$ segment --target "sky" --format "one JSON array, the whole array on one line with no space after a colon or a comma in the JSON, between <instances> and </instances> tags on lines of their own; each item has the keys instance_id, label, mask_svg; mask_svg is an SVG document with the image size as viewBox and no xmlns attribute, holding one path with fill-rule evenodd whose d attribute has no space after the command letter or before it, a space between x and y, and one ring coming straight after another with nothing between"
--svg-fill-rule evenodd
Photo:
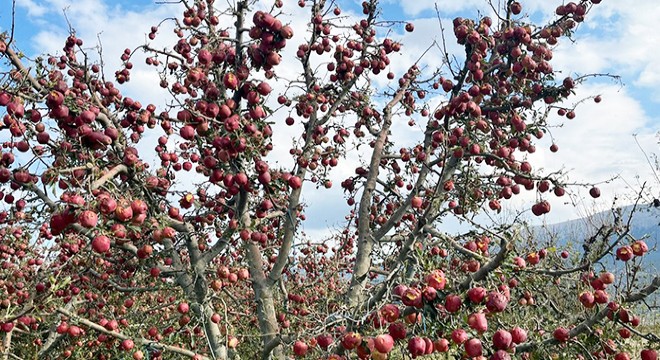
<instances>
[{"instance_id":1,"label":"sky","mask_svg":"<svg viewBox=\"0 0 660 360\"><path fill-rule=\"evenodd\" d=\"M660 34L657 30L660 9L655 0L606 0L594 7L586 22L577 29L573 44L564 40L554 52L553 67L568 77L592 73L620 75L620 82L607 77L595 78L580 87L574 100L600 94L603 100L599 105L587 100L576 109L577 117L551 129L551 134L537 143L538 152L529 158L535 167L547 173L563 169L567 171L569 182L598 184L604 194L597 200L590 199L586 193L589 187L573 189L573 200L550 198L554 211L537 221L552 223L581 217L594 211L608 209L616 197L621 203L628 203L643 182L647 182L652 189L647 200L660 196L660 181L648 161L660 150L657 135L660 130L660 75L655 66ZM71 26L90 49L101 43L105 63L110 67L118 65L123 48L134 48L144 43L150 27L165 18L179 15L180 8L165 1L141 0L17 0L14 25L15 44L29 56L60 51ZM420 0L410 1L384 0L382 15L387 20L415 23L414 33L403 32L402 23L389 28L390 36L404 43L403 55L392 56L391 70L399 73L434 41L442 41L436 8L445 27L449 27L452 19L458 16L474 18L492 11L485 0ZM338 185L324 194L311 192L304 197L308 204L306 230L308 234L326 233L327 226L336 226L348 211ZM146 103L159 101L162 97L157 86L157 75L154 70L136 65L131 75L132 81L122 89L125 94ZM558 2L546 0L522 1L524 12L537 21L549 20ZM306 25L304 13L293 0L285 0L283 22L292 22L297 36ZM0 31L9 31L11 24L10 0L0 0ZM535 194L527 194L507 205L511 211L530 207ZM359 0L337 2L349 16L360 11ZM431 55L424 60L426 66L439 65L440 57ZM449 50L457 50L450 28L446 38ZM283 133L275 143L291 144L290 134ZM346 166L337 171L337 177L349 175L354 167ZM287 148L281 147L274 152L285 162ZM553 140L561 150L553 154L548 149ZM156 41L172 40L173 35L165 34ZM411 128L401 127L396 130L405 135ZM337 209L334 216L329 216L328 208Z\"/></svg>"}]
</instances>

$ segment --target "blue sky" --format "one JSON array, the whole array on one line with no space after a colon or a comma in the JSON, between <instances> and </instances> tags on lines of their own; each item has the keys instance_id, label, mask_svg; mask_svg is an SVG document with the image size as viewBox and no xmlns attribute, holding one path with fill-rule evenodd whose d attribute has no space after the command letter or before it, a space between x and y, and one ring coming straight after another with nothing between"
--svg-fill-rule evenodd
<instances>
[{"instance_id":1,"label":"blue sky","mask_svg":"<svg viewBox=\"0 0 660 360\"><path fill-rule=\"evenodd\" d=\"M578 30L573 44L564 41L555 51L553 66L564 74L608 73L620 75L623 86L608 79L595 79L579 89L577 98L602 93L603 103L586 102L577 109L578 118L552 131L560 150L557 154L539 150L532 160L548 172L563 168L569 171L569 181L597 183L618 175L623 179L601 185L604 194L597 203L587 198L577 206L553 199L553 211L545 220L555 222L580 216L594 209L607 209L615 195L621 197L636 189L637 184L647 180L655 187L654 196L660 196L658 183L632 135L636 133L643 149L649 154L659 152L657 135L660 127L660 72L656 71L655 56L660 39L656 23L660 16L660 7L653 0L620 1L606 0L595 7L586 22ZM178 15L178 5L157 4L152 0L17 0L15 28L15 44L31 56L46 52L59 52L68 32L63 14L65 8L70 23L89 46L95 46L98 34L103 44L104 59L109 65L118 64L118 58L124 48L143 44L150 27L161 19ZM384 19L414 22L416 29L413 33L405 33L401 26L393 26L391 36L404 42L403 54L392 58L392 66L402 68L425 49L434 40L440 40L438 21L434 7L437 2L445 28L449 28L447 39L450 50L456 49L450 27L454 16L475 17L478 13L489 14L490 10L485 0L422 0L410 1L384 0L382 6ZM156 76L152 69L134 70L133 80L124 90L126 95L155 101L159 99L152 82ZM327 214L327 206L344 207L337 185L331 194L310 195L307 199L311 206L307 218L314 219L314 214ZM550 19L557 2L545 0L522 0L524 11L536 20ZM296 29L304 28L306 21L294 0L284 0L288 20L296 24ZM2 0L3 6L0 15L0 30L9 30L11 18L7 5L11 0ZM346 14L359 13L361 1L339 1ZM321 220L308 223L310 233L342 219L326 219L320 216ZM533 198L531 194L511 206L526 207ZM335 199L332 204L319 207L313 205L317 200ZM543 139L537 147L547 149L551 140ZM428 58L428 66L437 65L438 56ZM577 191L578 198L585 193Z\"/></svg>"}]
</instances>

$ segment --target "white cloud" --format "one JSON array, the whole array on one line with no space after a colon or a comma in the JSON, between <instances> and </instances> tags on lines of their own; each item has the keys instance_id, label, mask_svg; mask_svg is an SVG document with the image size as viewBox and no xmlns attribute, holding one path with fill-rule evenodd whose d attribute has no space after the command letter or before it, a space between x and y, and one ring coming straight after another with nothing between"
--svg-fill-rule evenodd
<instances>
[{"instance_id":1,"label":"white cloud","mask_svg":"<svg viewBox=\"0 0 660 360\"><path fill-rule=\"evenodd\" d=\"M130 9L99 0L84 0L80 1L62 0L47 0L36 3L36 0L24 0L24 4L32 4L41 10L29 19L39 28L29 44L39 53L60 54L66 38L69 34L69 29L64 18L64 14L77 37L84 41L83 47L93 62L98 60L98 46L102 46L105 76L111 79L114 78L114 71L120 69L122 63L119 57L125 48L134 49L148 41L146 36L151 26L159 23L162 19L178 15L179 7L170 5L159 5L145 6L139 9ZM122 86L122 91L130 97L139 94L141 102L145 104L152 102L157 105L165 92L157 86L158 82L155 70L144 65L144 55L140 50L132 60L134 68L131 72L132 81ZM173 43L174 36L170 26L164 25L155 41L149 41L157 47ZM18 47L26 44L17 44Z\"/></svg>"},{"instance_id":2,"label":"white cloud","mask_svg":"<svg viewBox=\"0 0 660 360\"><path fill-rule=\"evenodd\" d=\"M656 68L658 66L655 64L651 64L649 63L641 72L639 77L634 84L642 87L652 87L655 89L660 83L660 72L658 72Z\"/></svg>"},{"instance_id":3,"label":"white cloud","mask_svg":"<svg viewBox=\"0 0 660 360\"><path fill-rule=\"evenodd\" d=\"M642 149L647 152L657 151L657 140L654 134L660 130L660 118L634 95L646 87L653 91L655 100L660 99L660 93L657 89L660 79L655 69L655 49L660 41L660 33L656 31L660 9L653 0L637 1L633 7L628 2L606 2L594 7L586 22L576 31L574 44L565 40L554 50L553 67L562 72L562 76L607 72L622 76L623 88L613 81L598 79L592 79L578 89L573 101L599 93L603 95L603 102L598 104L588 101L577 108L577 118L552 131L560 150L556 155L546 150L550 143L546 138L538 144L539 151L529 158L549 172L564 168L569 171L569 181L584 183L603 181L618 175L620 179L607 184L600 184L603 194L598 201L584 200L577 208L573 203L565 204L566 198L552 200L553 212L545 218L551 221L559 221L577 217L589 212L591 207L598 206L609 208L614 197L635 192L644 180L653 180L651 170L641 150L636 143L633 134L639 134L637 138ZM441 14L460 12L468 16L476 16L478 8L485 12L484 1L442 1L438 3ZM551 14L554 10L556 3L541 0L524 2L524 11L533 14ZM406 14L414 15L426 10L433 9L435 1L421 1L401 3ZM527 208L536 197L536 193L529 193L510 203L513 208ZM576 191L577 199L590 199L587 190ZM447 37L449 45L455 42L450 28ZM413 21L423 27L427 19ZM430 34L429 29L425 29L421 34ZM414 41L420 38L408 37Z\"/></svg>"},{"instance_id":4,"label":"white cloud","mask_svg":"<svg viewBox=\"0 0 660 360\"><path fill-rule=\"evenodd\" d=\"M660 93L657 89L657 85L660 81L656 71L651 70L656 67L656 48L660 41L660 34L657 30L657 20L660 16L660 8L654 0L635 1L634 6L627 2L613 1L604 2L593 9L585 25L591 29L591 35L578 40L577 48L573 52L572 47L563 47L560 51L562 55L566 57L566 61L575 65L581 65L580 69L586 71L593 71L614 70L619 74L624 76L624 82L629 83L642 87L647 87L656 92L656 99Z\"/></svg>"},{"instance_id":5,"label":"white cloud","mask_svg":"<svg viewBox=\"0 0 660 360\"><path fill-rule=\"evenodd\" d=\"M657 30L657 20L660 16L660 8L655 0L639 0L632 4L626 1L605 1L598 5L594 5L589 14L586 22L580 25L576 38L578 42L569 46L563 44L558 47L554 61L556 69L562 64L569 63L574 66L567 70L578 72L585 72L603 71L615 69L618 74L630 76L627 82L634 82L636 86L652 88L656 92L655 99L660 99L660 92L655 89L660 80L655 70L656 48L660 41L660 34ZM434 10L436 4L442 16L459 14L465 17L476 17L478 13L492 16L493 11L484 0L468 0L464 1L444 0L423 0L402 2L391 0L386 2L397 5L417 24L426 21L426 19L413 19L423 11ZM523 13L532 15L536 19L550 19L554 17L554 10L561 2L541 0L523 1ZM423 35L436 34L438 30L437 25L433 31L422 31ZM450 26L447 40L453 41ZM590 35L583 34L590 30ZM495 0L495 6L500 5Z\"/></svg>"},{"instance_id":6,"label":"white cloud","mask_svg":"<svg viewBox=\"0 0 660 360\"><path fill-rule=\"evenodd\" d=\"M33 17L39 17L44 15L47 11L46 7L37 3L33 0L17 0L16 5L21 8L23 8L28 12L28 16Z\"/></svg>"},{"instance_id":7,"label":"white cloud","mask_svg":"<svg viewBox=\"0 0 660 360\"><path fill-rule=\"evenodd\" d=\"M388 3L392 3L400 5L406 15L414 16L426 10L434 10L437 4L438 9L443 13L453 13L466 10L474 11L478 9L484 9L485 2L481 0L467 0L463 1L443 0L428 0L406 1L389 0Z\"/></svg>"},{"instance_id":8,"label":"white cloud","mask_svg":"<svg viewBox=\"0 0 660 360\"><path fill-rule=\"evenodd\" d=\"M652 171L632 134L638 134L637 139L645 152L658 147L654 135L658 128L658 119L650 117L644 110L642 105L624 88L614 85L587 85L579 87L575 98L579 99L595 94L602 94L603 101L599 104L589 100L576 107L576 119L569 120L555 116L550 121L555 124L563 123L562 127L552 128L551 135L537 141L537 152L527 157L531 163L546 174L564 169L568 174L567 183L594 184L601 188L601 197L597 200L592 200L588 194L589 186L573 187L568 190L574 194L573 202L567 197L557 198L549 193L542 197L552 203L553 211L545 217L546 221L554 222L577 218L597 210L609 209L615 198L620 199L620 204L632 202L630 196L635 194L644 180L650 180L649 184L657 189L660 185L653 182ZM527 206L537 197L535 192L526 193L510 205L515 208ZM558 153L550 153L549 146L554 141L559 147ZM604 182L616 178L611 182Z\"/></svg>"},{"instance_id":9,"label":"white cloud","mask_svg":"<svg viewBox=\"0 0 660 360\"><path fill-rule=\"evenodd\" d=\"M431 10L435 11L436 7L441 14L455 14L459 13L464 17L476 17L478 13L484 15L492 15L494 12L485 0L465 0L461 1L449 0L426 0L408 1L388 0L385 2L399 5L403 10L406 15L414 17L422 12ZM522 1L524 14L552 14L557 5L555 2L543 0ZM504 7L505 1L491 1L496 8Z\"/></svg>"}]
</instances>

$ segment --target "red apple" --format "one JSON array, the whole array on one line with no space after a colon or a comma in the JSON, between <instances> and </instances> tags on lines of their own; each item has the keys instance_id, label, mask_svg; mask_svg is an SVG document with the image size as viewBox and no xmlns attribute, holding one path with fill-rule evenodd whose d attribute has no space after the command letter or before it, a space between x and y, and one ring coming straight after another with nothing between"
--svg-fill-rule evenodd
<instances>
[{"instance_id":1,"label":"red apple","mask_svg":"<svg viewBox=\"0 0 660 360\"><path fill-rule=\"evenodd\" d=\"M226 88L233 90L237 90L238 86L238 79L235 74L229 72L225 74L223 78L223 82Z\"/></svg>"},{"instance_id":2,"label":"red apple","mask_svg":"<svg viewBox=\"0 0 660 360\"><path fill-rule=\"evenodd\" d=\"M495 349L506 350L511 346L512 342L512 334L505 330L501 329L496 331L493 335L493 345Z\"/></svg>"},{"instance_id":3,"label":"red apple","mask_svg":"<svg viewBox=\"0 0 660 360\"><path fill-rule=\"evenodd\" d=\"M83 333L82 329L80 327L73 325L68 327L67 332L68 335L75 338L81 336Z\"/></svg>"},{"instance_id":4,"label":"red apple","mask_svg":"<svg viewBox=\"0 0 660 360\"><path fill-rule=\"evenodd\" d=\"M88 210L84 210L78 217L78 221L83 227L88 228L92 228L96 226L98 222L98 216L95 212Z\"/></svg>"},{"instance_id":5,"label":"red apple","mask_svg":"<svg viewBox=\"0 0 660 360\"><path fill-rule=\"evenodd\" d=\"M320 347L325 350L332 344L334 340L332 336L328 334L317 335L316 340L317 342Z\"/></svg>"},{"instance_id":6,"label":"red apple","mask_svg":"<svg viewBox=\"0 0 660 360\"><path fill-rule=\"evenodd\" d=\"M462 300L459 296L454 294L449 294L445 299L445 307L448 312L453 313L457 312L460 308L462 304Z\"/></svg>"},{"instance_id":7,"label":"red apple","mask_svg":"<svg viewBox=\"0 0 660 360\"><path fill-rule=\"evenodd\" d=\"M477 331L477 332L482 333L486 331L488 327L487 320L485 314L482 312L477 312L470 315L469 315L468 319L468 323L469 327Z\"/></svg>"},{"instance_id":8,"label":"red apple","mask_svg":"<svg viewBox=\"0 0 660 360\"><path fill-rule=\"evenodd\" d=\"M454 343L458 345L463 344L466 340L467 342L468 335L466 331L462 329L455 329L451 334L451 338Z\"/></svg>"},{"instance_id":9,"label":"red apple","mask_svg":"<svg viewBox=\"0 0 660 360\"><path fill-rule=\"evenodd\" d=\"M514 266L518 269L522 269L526 268L526 261L521 257L517 256L513 258Z\"/></svg>"},{"instance_id":10,"label":"red apple","mask_svg":"<svg viewBox=\"0 0 660 360\"><path fill-rule=\"evenodd\" d=\"M380 334L375 337L374 342L374 346L376 350L381 353L389 353L392 349L394 345L394 340L392 336L388 334Z\"/></svg>"},{"instance_id":11,"label":"red apple","mask_svg":"<svg viewBox=\"0 0 660 360\"><path fill-rule=\"evenodd\" d=\"M356 350L356 354L358 359L369 359L371 355L371 352L374 351L373 338L365 338L361 344L357 346Z\"/></svg>"},{"instance_id":12,"label":"red apple","mask_svg":"<svg viewBox=\"0 0 660 360\"><path fill-rule=\"evenodd\" d=\"M622 338L627 339L631 337L631 331L626 328L621 328L617 330L618 333Z\"/></svg>"},{"instance_id":13,"label":"red apple","mask_svg":"<svg viewBox=\"0 0 660 360\"><path fill-rule=\"evenodd\" d=\"M56 108L60 106L64 103L64 95L61 93L55 90L53 90L47 95L46 100L46 106L48 106L48 108L52 109Z\"/></svg>"},{"instance_id":14,"label":"red apple","mask_svg":"<svg viewBox=\"0 0 660 360\"><path fill-rule=\"evenodd\" d=\"M636 240L631 246L633 254L637 256L643 256L647 251L648 253L648 245L642 240Z\"/></svg>"},{"instance_id":15,"label":"red apple","mask_svg":"<svg viewBox=\"0 0 660 360\"><path fill-rule=\"evenodd\" d=\"M398 340L405 339L407 335L407 330L405 324L401 322L397 322L390 324L388 327L388 332L392 337L394 340Z\"/></svg>"},{"instance_id":16,"label":"red apple","mask_svg":"<svg viewBox=\"0 0 660 360\"><path fill-rule=\"evenodd\" d=\"M357 346L361 344L362 340L362 336L358 333L353 332L349 332L344 335L341 341L341 344L344 349L349 350L355 349Z\"/></svg>"},{"instance_id":17,"label":"red apple","mask_svg":"<svg viewBox=\"0 0 660 360\"><path fill-rule=\"evenodd\" d=\"M305 342L299 340L295 342L293 346L293 351L295 355L301 357L305 356L307 352L309 347L308 346Z\"/></svg>"},{"instance_id":18,"label":"red apple","mask_svg":"<svg viewBox=\"0 0 660 360\"><path fill-rule=\"evenodd\" d=\"M569 337L569 330L565 328L562 327L556 328L553 333L553 338L558 341L560 342L564 342L568 341Z\"/></svg>"},{"instance_id":19,"label":"red apple","mask_svg":"<svg viewBox=\"0 0 660 360\"><path fill-rule=\"evenodd\" d=\"M133 216L133 211L131 207L127 202L123 201L119 204L118 204L115 210L115 215L118 220L123 222L126 221L130 220Z\"/></svg>"},{"instance_id":20,"label":"red apple","mask_svg":"<svg viewBox=\"0 0 660 360\"><path fill-rule=\"evenodd\" d=\"M412 312L404 317L406 323L412 325L414 325L422 321L422 313L420 312Z\"/></svg>"},{"instance_id":21,"label":"red apple","mask_svg":"<svg viewBox=\"0 0 660 360\"><path fill-rule=\"evenodd\" d=\"M424 355L426 350L426 342L420 337L413 337L409 340L407 348L413 358Z\"/></svg>"},{"instance_id":22,"label":"red apple","mask_svg":"<svg viewBox=\"0 0 660 360\"><path fill-rule=\"evenodd\" d=\"M437 296L437 292L435 288L428 286L423 289L422 293L424 300L425 301L429 303L433 301Z\"/></svg>"},{"instance_id":23,"label":"red apple","mask_svg":"<svg viewBox=\"0 0 660 360\"><path fill-rule=\"evenodd\" d=\"M415 209L419 209L421 208L423 203L423 199L421 197L417 196L413 196L411 200L411 207Z\"/></svg>"},{"instance_id":24,"label":"red apple","mask_svg":"<svg viewBox=\"0 0 660 360\"><path fill-rule=\"evenodd\" d=\"M512 14L517 15L522 11L522 6L519 2L515 1L516 2L511 3L510 8Z\"/></svg>"},{"instance_id":25,"label":"red apple","mask_svg":"<svg viewBox=\"0 0 660 360\"><path fill-rule=\"evenodd\" d=\"M449 342L448 340L444 338L439 338L441 339L437 339L434 343L434 347L436 351L441 352L447 352L449 349Z\"/></svg>"},{"instance_id":26,"label":"red apple","mask_svg":"<svg viewBox=\"0 0 660 360\"><path fill-rule=\"evenodd\" d=\"M446 280L444 272L441 270L433 270L431 273L426 276L426 279L427 285L437 290L442 290L445 288L446 284Z\"/></svg>"},{"instance_id":27,"label":"red apple","mask_svg":"<svg viewBox=\"0 0 660 360\"><path fill-rule=\"evenodd\" d=\"M490 358L490 360L511 360L511 355L507 352L504 350L497 350Z\"/></svg>"},{"instance_id":28,"label":"red apple","mask_svg":"<svg viewBox=\"0 0 660 360\"><path fill-rule=\"evenodd\" d=\"M430 338L426 337L422 339L424 340L426 346L425 349L425 354L428 354L426 355L433 353L434 349L434 345L432 340Z\"/></svg>"},{"instance_id":29,"label":"red apple","mask_svg":"<svg viewBox=\"0 0 660 360\"><path fill-rule=\"evenodd\" d=\"M523 329L519 327L515 327L509 332L511 333L512 341L515 344L519 344L524 343L527 339L527 332Z\"/></svg>"},{"instance_id":30,"label":"red apple","mask_svg":"<svg viewBox=\"0 0 660 360\"><path fill-rule=\"evenodd\" d=\"M467 294L470 301L475 304L478 304L482 302L486 295L486 289L482 287L475 287L468 290Z\"/></svg>"},{"instance_id":31,"label":"red apple","mask_svg":"<svg viewBox=\"0 0 660 360\"><path fill-rule=\"evenodd\" d=\"M631 260L634 256L633 249L629 246L622 246L616 250L616 255L617 259L618 259L625 262Z\"/></svg>"},{"instance_id":32,"label":"red apple","mask_svg":"<svg viewBox=\"0 0 660 360\"><path fill-rule=\"evenodd\" d=\"M210 319L213 323L218 324L222 319L222 318L218 313L214 313L211 317Z\"/></svg>"},{"instance_id":33,"label":"red apple","mask_svg":"<svg viewBox=\"0 0 660 360\"><path fill-rule=\"evenodd\" d=\"M633 327L635 327L639 326L641 322L641 318L638 316L633 316L633 317L630 322Z\"/></svg>"},{"instance_id":34,"label":"red apple","mask_svg":"<svg viewBox=\"0 0 660 360\"><path fill-rule=\"evenodd\" d=\"M530 265L537 265L540 261L540 256L535 252L531 252L533 253L529 253L526 257L526 262Z\"/></svg>"},{"instance_id":35,"label":"red apple","mask_svg":"<svg viewBox=\"0 0 660 360\"><path fill-rule=\"evenodd\" d=\"M188 303L183 302L178 305L177 310L180 314L185 314L189 312L189 307Z\"/></svg>"},{"instance_id":36,"label":"red apple","mask_svg":"<svg viewBox=\"0 0 660 360\"><path fill-rule=\"evenodd\" d=\"M117 206L117 202L109 195L105 193L103 193L97 197L98 204L99 210L102 213L107 215L108 214L112 213L116 210Z\"/></svg>"},{"instance_id":37,"label":"red apple","mask_svg":"<svg viewBox=\"0 0 660 360\"><path fill-rule=\"evenodd\" d=\"M618 313L619 320L620 320L625 323L627 323L631 321L631 316L630 312L626 309L625 308L621 308Z\"/></svg>"},{"instance_id":38,"label":"red apple","mask_svg":"<svg viewBox=\"0 0 660 360\"><path fill-rule=\"evenodd\" d=\"M416 288L407 288L404 292L401 298L404 305L408 306L419 307L423 306L423 299L422 294L420 290Z\"/></svg>"},{"instance_id":39,"label":"red apple","mask_svg":"<svg viewBox=\"0 0 660 360\"><path fill-rule=\"evenodd\" d=\"M406 290L408 290L408 288L406 285L400 284L396 286L392 289L392 293L399 298L401 298Z\"/></svg>"},{"instance_id":40,"label":"red apple","mask_svg":"<svg viewBox=\"0 0 660 360\"><path fill-rule=\"evenodd\" d=\"M195 128L190 125L186 125L181 128L179 133L182 138L186 140L190 140L194 139L195 135Z\"/></svg>"},{"instance_id":41,"label":"red apple","mask_svg":"<svg viewBox=\"0 0 660 360\"><path fill-rule=\"evenodd\" d=\"M11 99L11 95L9 93L2 91L0 93L0 106L6 106L10 103Z\"/></svg>"},{"instance_id":42,"label":"red apple","mask_svg":"<svg viewBox=\"0 0 660 360\"><path fill-rule=\"evenodd\" d=\"M579 300L585 308L593 308L595 304L595 299L593 294L589 291L583 291L579 296Z\"/></svg>"},{"instance_id":43,"label":"red apple","mask_svg":"<svg viewBox=\"0 0 660 360\"><path fill-rule=\"evenodd\" d=\"M302 180L299 177L295 176L291 176L288 180L288 185L293 189L297 189L301 188L302 184Z\"/></svg>"},{"instance_id":44,"label":"red apple","mask_svg":"<svg viewBox=\"0 0 660 360\"><path fill-rule=\"evenodd\" d=\"M614 283L615 279L615 277L613 273L609 272L604 272L599 275L599 279L601 280L603 284L607 284L608 285Z\"/></svg>"},{"instance_id":45,"label":"red apple","mask_svg":"<svg viewBox=\"0 0 660 360\"><path fill-rule=\"evenodd\" d=\"M630 360L630 355L625 352L619 352L621 353L617 353L614 358L616 360Z\"/></svg>"},{"instance_id":46,"label":"red apple","mask_svg":"<svg viewBox=\"0 0 660 360\"><path fill-rule=\"evenodd\" d=\"M392 304L385 304L380 310L380 316L387 322L392 323L399 319L400 315L400 311L398 307L396 305Z\"/></svg>"},{"instance_id":47,"label":"red apple","mask_svg":"<svg viewBox=\"0 0 660 360\"><path fill-rule=\"evenodd\" d=\"M121 343L120 348L121 346L121 349L126 351L131 350L133 349L135 344L134 344L133 340L129 339L124 339Z\"/></svg>"},{"instance_id":48,"label":"red apple","mask_svg":"<svg viewBox=\"0 0 660 360\"><path fill-rule=\"evenodd\" d=\"M59 334L64 334L68 332L69 325L65 322L61 322L56 328L56 332Z\"/></svg>"},{"instance_id":49,"label":"red apple","mask_svg":"<svg viewBox=\"0 0 660 360\"><path fill-rule=\"evenodd\" d=\"M14 327L14 323L10 321L11 322L8 322L0 323L0 331L3 332L8 333L12 331Z\"/></svg>"},{"instance_id":50,"label":"red apple","mask_svg":"<svg viewBox=\"0 0 660 360\"><path fill-rule=\"evenodd\" d=\"M508 301L505 295L499 292L494 291L489 293L486 301L486 305L487 309L491 312L502 312L506 308Z\"/></svg>"},{"instance_id":51,"label":"red apple","mask_svg":"<svg viewBox=\"0 0 660 360\"><path fill-rule=\"evenodd\" d=\"M285 25L280 29L280 33L283 38L286 39L291 39L293 36L293 31L291 26L287 25Z\"/></svg>"},{"instance_id":52,"label":"red apple","mask_svg":"<svg viewBox=\"0 0 660 360\"><path fill-rule=\"evenodd\" d=\"M594 299L596 303L601 304L605 304L609 302L609 297L606 291L602 290L595 290L594 293Z\"/></svg>"},{"instance_id":53,"label":"red apple","mask_svg":"<svg viewBox=\"0 0 660 360\"><path fill-rule=\"evenodd\" d=\"M100 254L103 254L109 251L111 245L111 241L110 238L104 235L99 235L94 238L91 243L91 246L94 251Z\"/></svg>"},{"instance_id":54,"label":"red apple","mask_svg":"<svg viewBox=\"0 0 660 360\"><path fill-rule=\"evenodd\" d=\"M257 92L263 96L267 96L272 90L271 86L266 82L262 82L258 84L256 88Z\"/></svg>"},{"instance_id":55,"label":"red apple","mask_svg":"<svg viewBox=\"0 0 660 360\"><path fill-rule=\"evenodd\" d=\"M655 350L651 349L645 349L640 352L641 360L657 360L658 358L657 353Z\"/></svg>"},{"instance_id":56,"label":"red apple","mask_svg":"<svg viewBox=\"0 0 660 360\"><path fill-rule=\"evenodd\" d=\"M470 338L464 345L464 346L466 353L469 357L477 357L482 355L483 350L482 348L482 344L480 340L476 338Z\"/></svg>"}]
</instances>

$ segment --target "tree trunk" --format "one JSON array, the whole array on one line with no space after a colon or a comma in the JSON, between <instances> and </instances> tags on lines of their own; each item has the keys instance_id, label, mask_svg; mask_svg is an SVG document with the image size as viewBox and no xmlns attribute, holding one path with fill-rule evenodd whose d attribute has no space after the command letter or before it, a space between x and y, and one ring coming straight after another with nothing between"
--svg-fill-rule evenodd
<instances>
[{"instance_id":1,"label":"tree trunk","mask_svg":"<svg viewBox=\"0 0 660 360\"><path fill-rule=\"evenodd\" d=\"M226 360L234 357L228 352L225 340L218 325L214 323L210 320L214 310L211 305L206 300L208 289L208 284L204 276L197 276L195 281L188 273L183 273L176 278L176 280L183 290L186 297L192 304L191 308L197 317L202 319L207 340L211 353L211 358L221 360Z\"/></svg>"},{"instance_id":2,"label":"tree trunk","mask_svg":"<svg viewBox=\"0 0 660 360\"><path fill-rule=\"evenodd\" d=\"M211 348L212 356L218 359L230 359L224 337L221 333L218 325L210 320L214 312L212 308L208 303L203 305L202 313L205 332L208 340L209 347Z\"/></svg>"},{"instance_id":3,"label":"tree trunk","mask_svg":"<svg viewBox=\"0 0 660 360\"><path fill-rule=\"evenodd\" d=\"M278 345L273 347L269 344L275 344L279 335L279 327L277 323L273 292L265 276L261 254L257 245L250 241L246 246L248 258L250 275L252 279L252 286L255 293L255 299L257 307L257 316L264 350L262 354L262 359L273 359L284 360L285 358L282 346Z\"/></svg>"}]
</instances>

